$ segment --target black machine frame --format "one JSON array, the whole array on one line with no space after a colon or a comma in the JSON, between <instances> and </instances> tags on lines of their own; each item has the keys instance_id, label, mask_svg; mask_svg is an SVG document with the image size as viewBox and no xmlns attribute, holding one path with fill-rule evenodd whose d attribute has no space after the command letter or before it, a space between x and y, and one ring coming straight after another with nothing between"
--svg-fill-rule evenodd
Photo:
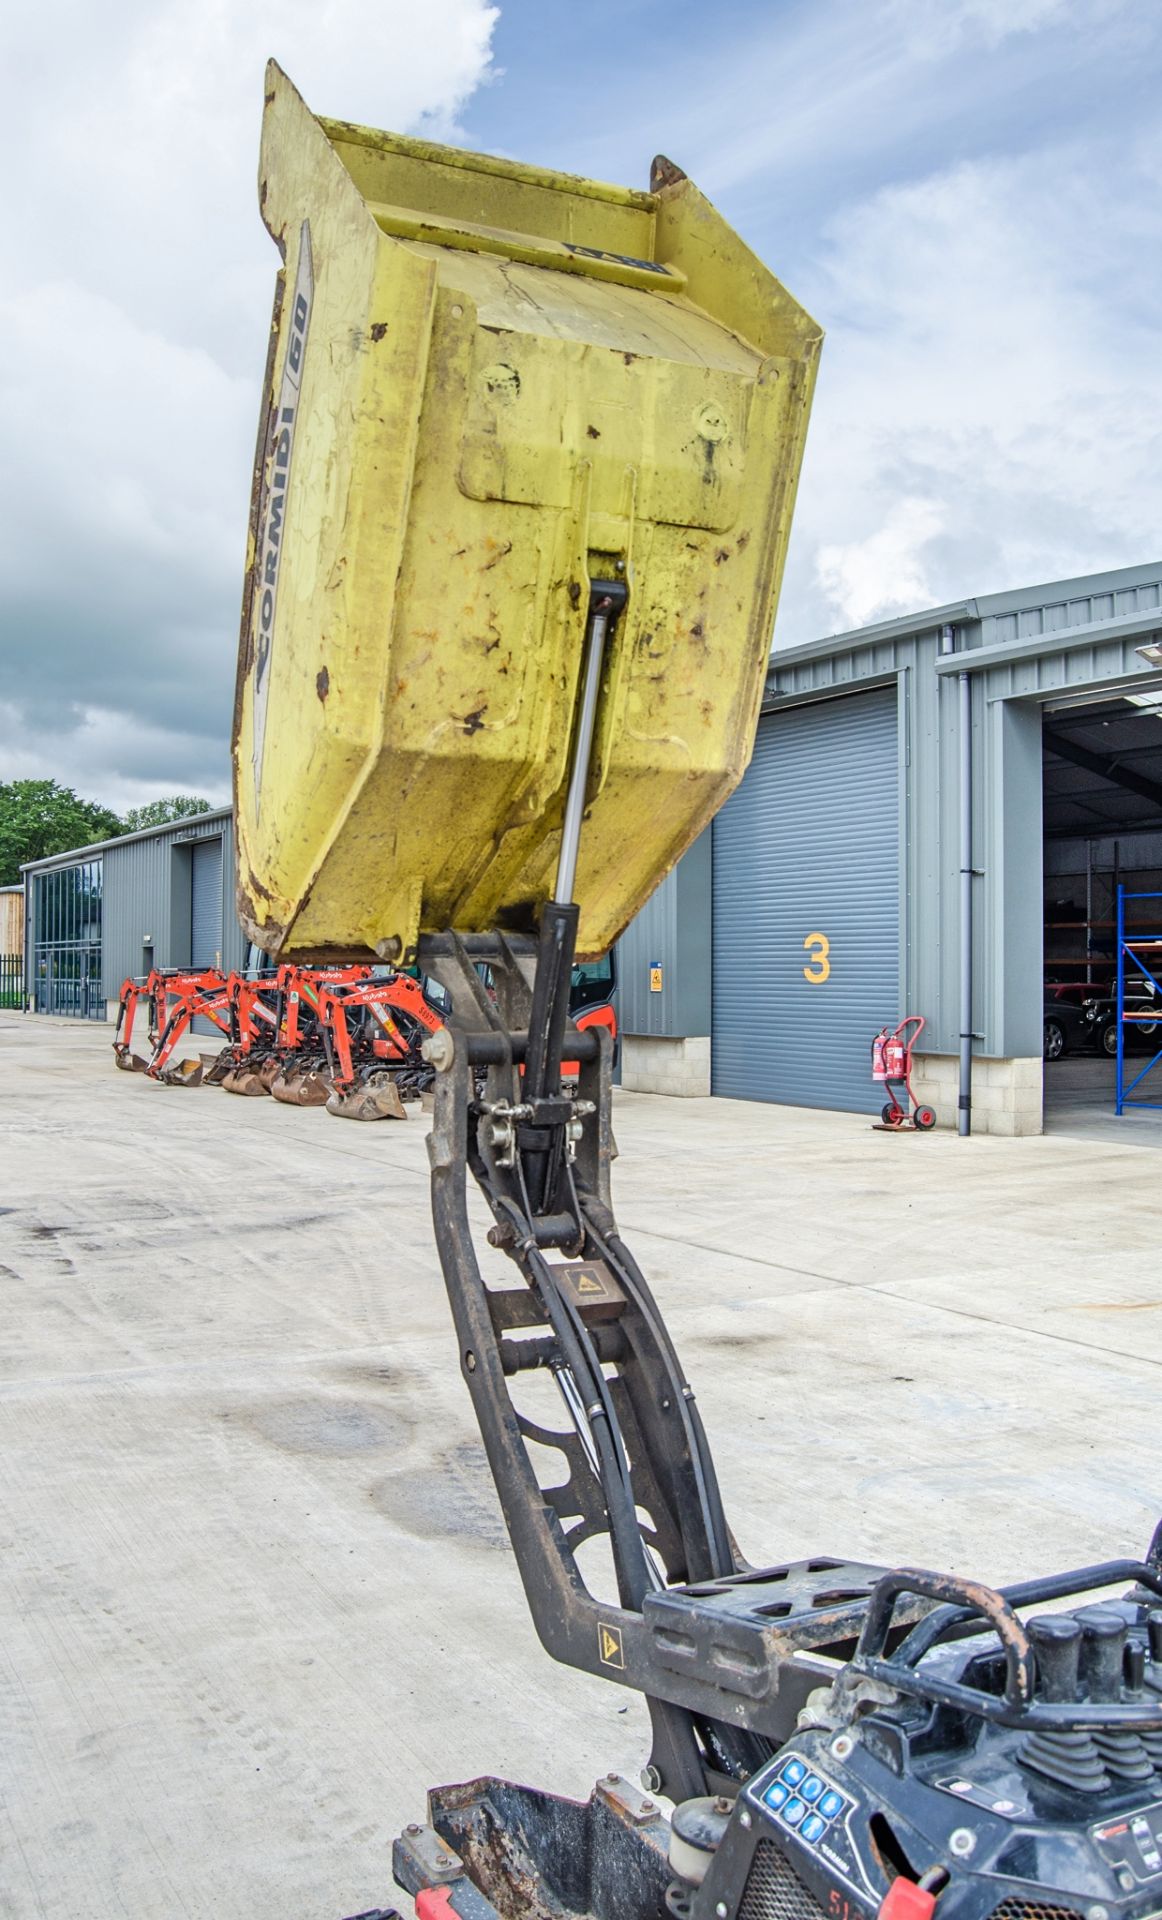
<instances>
[{"instance_id":1,"label":"black machine frame","mask_svg":"<svg viewBox=\"0 0 1162 1920\"><path fill-rule=\"evenodd\" d=\"M437 1071L430 1151L435 1233L468 1385L537 1631L552 1656L645 1693L653 1722L650 1779L677 1798L704 1793L710 1783L745 1779L789 1731L809 1691L854 1649L878 1568L828 1557L759 1570L745 1563L727 1524L715 1469L695 1398L647 1282L619 1232L611 1204L612 1044L607 1032L569 1028L567 1011L580 912L572 897L605 641L627 598L623 581L592 581L582 703L577 720L555 898L542 908L539 934L426 935L417 962L451 994L455 1021L424 1050ZM564 1430L549 1429L517 1410L510 1384L522 1371L550 1370L571 1415ZM494 1216L488 1242L509 1256L523 1284L490 1289L477 1260L468 1206L470 1174ZM606 1605L585 1584L576 1555L581 1545L599 1535L609 1543L618 1600ZM564 1483L542 1488L531 1461L533 1444L564 1457ZM562 1084L564 1060L578 1065L576 1083Z\"/></svg>"},{"instance_id":2,"label":"black machine frame","mask_svg":"<svg viewBox=\"0 0 1162 1920\"><path fill-rule=\"evenodd\" d=\"M530 938L497 936L435 936L421 943L421 965L449 988L457 1009L457 1029L445 1036L429 1145L436 1236L468 1387L539 1637L553 1658L645 1693L653 1722L652 1781L677 1798L706 1792L709 1784L745 1778L790 1730L808 1694L855 1651L869 1597L883 1569L829 1556L756 1570L745 1561L727 1524L712 1458L694 1395L648 1285L619 1232L610 1202L612 1043L606 1030L562 1030L550 1049L558 1073L562 1053L579 1064L576 1093L535 1100L527 1083L536 949ZM592 1436L594 1461L576 1427L553 1431L517 1410L511 1384L522 1373L545 1367L558 1376ZM487 1286L476 1254L468 1203L470 1175L494 1214L489 1243L510 1255L523 1284L509 1289ZM578 1567L577 1548L603 1533L611 1546L619 1598L611 1603L592 1594ZM568 1465L564 1484L540 1486L529 1446L551 1447ZM549 957L568 979L567 937ZM489 967L496 999L479 982L480 965ZM904 1623L923 1610L915 1602L900 1609ZM540 1184L535 1205L526 1155Z\"/></svg>"},{"instance_id":3,"label":"black machine frame","mask_svg":"<svg viewBox=\"0 0 1162 1920\"><path fill-rule=\"evenodd\" d=\"M745 1560L729 1527L698 1406L649 1285L620 1234L611 1203L613 1046L608 1030L570 1027L567 1003L580 914L571 896L604 638L625 597L617 582L593 582L584 710L579 714L556 897L542 908L539 931L425 935L417 959L451 994L453 1017L423 1048L436 1073L430 1153L433 1220L461 1361L537 1632L552 1657L645 1695L653 1741L642 1784L694 1810L694 1827L715 1833L703 1879L676 1879L668 1824L656 1801L610 1774L585 1805L490 1778L430 1792L428 1825L409 1827L394 1849L396 1880L416 1896L419 1920L548 1920L579 1912L606 1920L860 1920L926 1920L962 1862L948 1910L960 1920L1069 1920L1076 1909L1056 1892L1088 1878L1108 1899L1076 1912L1076 1920L1148 1920L1142 1899L1121 1900L1130 1869L1107 1854L1117 1827L1094 1826L1095 1794L1121 1807L1158 1779L1158 1797L1132 1816L1155 1826L1162 1874L1162 1526L1144 1555L995 1589L949 1575L826 1557L755 1568ZM963 1792L1041 1824L1019 1870L1001 1819L983 1817L981 1866L966 1868ZM804 1801L793 1828L779 1825L789 1766L848 1813L816 1852L802 1843L814 1818ZM518 1383L537 1373L555 1380L564 1416L557 1428L521 1409ZM492 1216L487 1242L516 1268L519 1285L483 1271L469 1199L475 1186ZM1130 1582L1129 1592L1110 1605L1025 1622L1020 1614ZM594 1593L578 1555L597 1539L607 1544L615 1597ZM559 1462L556 1478L537 1476L534 1449ZM938 1777L951 1754L969 1778Z\"/></svg>"}]
</instances>

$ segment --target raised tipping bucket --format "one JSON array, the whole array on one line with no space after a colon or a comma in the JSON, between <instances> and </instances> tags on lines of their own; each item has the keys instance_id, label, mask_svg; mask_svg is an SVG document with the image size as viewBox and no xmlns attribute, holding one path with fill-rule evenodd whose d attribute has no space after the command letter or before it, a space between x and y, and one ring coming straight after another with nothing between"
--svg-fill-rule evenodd
<instances>
[{"instance_id":1,"label":"raised tipping bucket","mask_svg":"<svg viewBox=\"0 0 1162 1920\"><path fill-rule=\"evenodd\" d=\"M821 331L676 167L656 162L650 191L635 192L315 117L275 65L268 70L261 167L262 217L283 251L256 469L234 730L240 914L250 936L271 954L407 960L421 930L531 929L557 859L591 578L625 579L629 598L605 658L576 889L583 957L605 951L741 777L752 750Z\"/></svg>"}]
</instances>

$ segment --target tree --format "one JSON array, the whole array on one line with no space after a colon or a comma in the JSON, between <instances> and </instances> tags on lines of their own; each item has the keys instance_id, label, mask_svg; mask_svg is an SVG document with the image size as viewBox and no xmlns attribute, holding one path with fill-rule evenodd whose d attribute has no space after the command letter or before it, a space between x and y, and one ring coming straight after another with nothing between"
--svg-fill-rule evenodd
<instances>
[{"instance_id":1,"label":"tree","mask_svg":"<svg viewBox=\"0 0 1162 1920\"><path fill-rule=\"evenodd\" d=\"M210 802L198 796L178 794L160 798L138 807L128 809L124 819L124 831L133 832L208 812L212 807Z\"/></svg>"},{"instance_id":2,"label":"tree","mask_svg":"<svg viewBox=\"0 0 1162 1920\"><path fill-rule=\"evenodd\" d=\"M0 885L19 884L21 864L119 835L125 830L119 816L100 804L80 798L75 791L52 780L21 780L0 783Z\"/></svg>"}]
</instances>

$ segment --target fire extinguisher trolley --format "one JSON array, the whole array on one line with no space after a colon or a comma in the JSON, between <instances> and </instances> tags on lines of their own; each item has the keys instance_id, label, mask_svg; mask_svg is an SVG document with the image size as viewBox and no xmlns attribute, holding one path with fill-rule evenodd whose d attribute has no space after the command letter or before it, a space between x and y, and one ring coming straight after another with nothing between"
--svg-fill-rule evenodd
<instances>
[{"instance_id":1,"label":"fire extinguisher trolley","mask_svg":"<svg viewBox=\"0 0 1162 1920\"><path fill-rule=\"evenodd\" d=\"M936 1126L936 1115L932 1108L917 1102L912 1089L911 1078L913 1050L926 1024L924 1016L912 1015L904 1018L894 1030L883 1028L871 1043L872 1080L881 1083L889 1099L882 1109L880 1130L895 1131L910 1123L915 1129L926 1131Z\"/></svg>"}]
</instances>

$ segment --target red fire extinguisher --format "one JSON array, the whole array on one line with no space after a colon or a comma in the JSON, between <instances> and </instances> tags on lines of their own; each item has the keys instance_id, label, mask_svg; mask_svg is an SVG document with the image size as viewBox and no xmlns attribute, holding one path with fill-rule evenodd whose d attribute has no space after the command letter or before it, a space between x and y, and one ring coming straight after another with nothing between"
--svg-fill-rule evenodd
<instances>
[{"instance_id":1,"label":"red fire extinguisher","mask_svg":"<svg viewBox=\"0 0 1162 1920\"><path fill-rule=\"evenodd\" d=\"M911 1086L912 1052L926 1023L922 1015L907 1016L893 1031L885 1027L873 1039L871 1049L872 1079L884 1084L890 1100L882 1109L881 1125L888 1130L895 1130L910 1120L915 1128L926 1132L934 1126L936 1117L931 1107L916 1102ZM903 1090L904 1102L899 1098L899 1090Z\"/></svg>"}]
</instances>

